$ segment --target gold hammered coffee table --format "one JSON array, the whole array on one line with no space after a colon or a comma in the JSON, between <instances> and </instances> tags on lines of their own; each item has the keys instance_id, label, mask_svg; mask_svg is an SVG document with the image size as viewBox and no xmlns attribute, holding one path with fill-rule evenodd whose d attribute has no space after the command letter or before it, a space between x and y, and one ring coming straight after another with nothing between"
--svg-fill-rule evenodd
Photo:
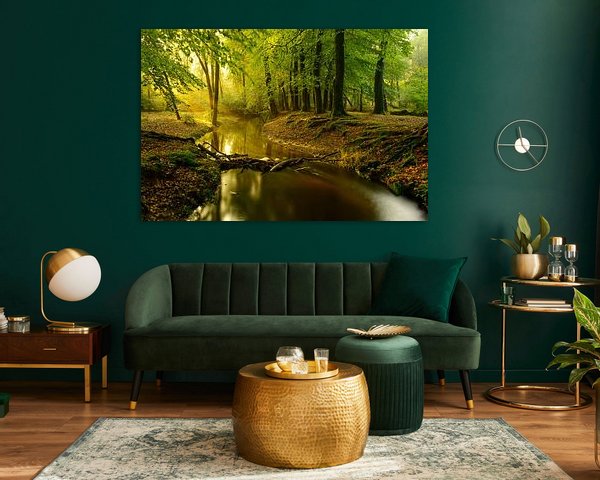
<instances>
[{"instance_id":1,"label":"gold hammered coffee table","mask_svg":"<svg viewBox=\"0 0 600 480\"><path fill-rule=\"evenodd\" d=\"M362 369L354 365L336 362L340 372L337 376L325 379L305 380L277 379L266 375L264 367L271 361L244 366L239 372L236 381L233 404L233 423L236 445L241 456L251 462L271 467L286 468L320 468L343 464L359 459L363 454L369 430L370 412L367 384Z\"/></svg>"}]
</instances>

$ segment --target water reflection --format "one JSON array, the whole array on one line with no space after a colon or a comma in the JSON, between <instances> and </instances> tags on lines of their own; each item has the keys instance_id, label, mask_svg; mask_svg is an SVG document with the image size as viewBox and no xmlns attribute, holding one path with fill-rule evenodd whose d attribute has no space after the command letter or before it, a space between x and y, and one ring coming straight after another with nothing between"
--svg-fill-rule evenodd
<instances>
[{"instance_id":1,"label":"water reflection","mask_svg":"<svg viewBox=\"0 0 600 480\"><path fill-rule=\"evenodd\" d=\"M235 154L247 154L252 157L261 158L265 157L282 159L286 158L306 156L310 157L311 155L296 148L293 149L283 145L270 141L262 132L263 121L260 118L252 117L250 118L240 118L234 121L222 125L215 130L202 137L201 141L210 143L219 151L228 155Z\"/></svg>"},{"instance_id":2,"label":"water reflection","mask_svg":"<svg viewBox=\"0 0 600 480\"><path fill-rule=\"evenodd\" d=\"M230 170L222 173L220 190L216 203L197 210L189 220L229 221L326 220L391 220L418 221L427 220L427 214L418 208L416 203L403 197L396 196L386 188L364 179L354 173L331 165L318 162L306 162L298 167L263 174L252 170ZM310 154L269 141L262 133L262 122L259 118L241 119L222 125L217 130L206 135L199 141L211 143L217 150L227 154L247 154L252 157L261 158L265 157L278 158L310 157Z\"/></svg>"},{"instance_id":3,"label":"water reflection","mask_svg":"<svg viewBox=\"0 0 600 480\"><path fill-rule=\"evenodd\" d=\"M201 209L200 220L244 221L299 220L426 220L426 214L417 207L416 203L401 197L396 196L385 188L363 179L352 173L327 164L313 162L298 172L291 169L264 174L250 170L230 170L222 173L220 194L217 203Z\"/></svg>"}]
</instances>

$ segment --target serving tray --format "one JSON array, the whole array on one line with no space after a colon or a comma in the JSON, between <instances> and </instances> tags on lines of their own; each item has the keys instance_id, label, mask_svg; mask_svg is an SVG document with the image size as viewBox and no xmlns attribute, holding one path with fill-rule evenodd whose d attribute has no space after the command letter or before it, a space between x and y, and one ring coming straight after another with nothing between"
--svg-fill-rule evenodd
<instances>
[{"instance_id":1,"label":"serving tray","mask_svg":"<svg viewBox=\"0 0 600 480\"><path fill-rule=\"evenodd\" d=\"M334 363L328 362L328 372L316 372L316 366L315 361L308 361L309 373L305 374L295 374L283 371L276 362L265 365L265 373L269 376L280 379L299 380L321 379L333 377L339 374L339 369Z\"/></svg>"}]
</instances>

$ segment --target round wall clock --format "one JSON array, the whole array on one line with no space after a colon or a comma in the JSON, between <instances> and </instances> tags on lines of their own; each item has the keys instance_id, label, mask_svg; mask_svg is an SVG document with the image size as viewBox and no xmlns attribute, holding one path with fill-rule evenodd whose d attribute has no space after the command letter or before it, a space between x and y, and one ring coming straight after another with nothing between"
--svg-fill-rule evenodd
<instances>
[{"instance_id":1,"label":"round wall clock","mask_svg":"<svg viewBox=\"0 0 600 480\"><path fill-rule=\"evenodd\" d=\"M546 156L548 149L548 139L546 133L540 125L533 121L524 119L509 122L500 132L496 141L496 149L497 155L504 165L516 171L528 171L540 165Z\"/></svg>"}]
</instances>

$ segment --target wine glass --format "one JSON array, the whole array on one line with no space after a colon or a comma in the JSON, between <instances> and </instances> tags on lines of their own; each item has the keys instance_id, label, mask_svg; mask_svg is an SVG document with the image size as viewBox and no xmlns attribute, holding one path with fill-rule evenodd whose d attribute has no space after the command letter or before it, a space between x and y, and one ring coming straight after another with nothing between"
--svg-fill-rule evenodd
<instances>
[{"instance_id":1,"label":"wine glass","mask_svg":"<svg viewBox=\"0 0 600 480\"><path fill-rule=\"evenodd\" d=\"M288 372L292 371L292 364L304 361L304 356L303 352L301 348L296 346L283 346L278 349L276 356L276 360L278 365L283 371Z\"/></svg>"},{"instance_id":2,"label":"wine glass","mask_svg":"<svg viewBox=\"0 0 600 480\"><path fill-rule=\"evenodd\" d=\"M565 280L568 282L574 282L577 280L578 272L577 267L573 264L577 261L578 257L578 253L577 248L575 244L566 244L565 247L565 258L569 263L565 270Z\"/></svg>"}]
</instances>

